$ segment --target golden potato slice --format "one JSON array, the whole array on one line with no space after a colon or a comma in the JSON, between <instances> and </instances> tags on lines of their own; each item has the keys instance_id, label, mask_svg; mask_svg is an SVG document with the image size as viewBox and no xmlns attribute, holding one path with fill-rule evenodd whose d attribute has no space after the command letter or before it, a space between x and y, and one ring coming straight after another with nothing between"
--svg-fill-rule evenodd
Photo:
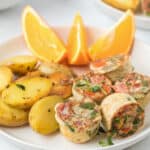
<instances>
[{"instance_id":1,"label":"golden potato slice","mask_svg":"<svg viewBox=\"0 0 150 150\"><path fill-rule=\"evenodd\" d=\"M6 104L0 99L0 125L5 126L12 127L21 126L27 123L28 121L28 111L23 110L14 108Z\"/></svg>"},{"instance_id":2,"label":"golden potato slice","mask_svg":"<svg viewBox=\"0 0 150 150\"><path fill-rule=\"evenodd\" d=\"M45 75L47 75L47 76L51 74L56 72L60 72L72 77L73 75L73 74L70 68L66 66L61 64L49 63L43 62L45 63L41 63L38 69L39 71Z\"/></svg>"},{"instance_id":3,"label":"golden potato slice","mask_svg":"<svg viewBox=\"0 0 150 150\"><path fill-rule=\"evenodd\" d=\"M28 79L34 77L46 77L42 75L40 71L36 70L38 71L29 72L24 76L22 76L16 79L16 81L20 81L26 79Z\"/></svg>"},{"instance_id":4,"label":"golden potato slice","mask_svg":"<svg viewBox=\"0 0 150 150\"><path fill-rule=\"evenodd\" d=\"M26 109L29 108L37 101L41 98L48 95L51 89L51 83L50 79L43 77L30 77L32 78L27 78L20 80L16 81L16 82L11 84L8 88L3 91L2 94L3 101L10 105L15 107L20 108Z\"/></svg>"},{"instance_id":5,"label":"golden potato slice","mask_svg":"<svg viewBox=\"0 0 150 150\"><path fill-rule=\"evenodd\" d=\"M54 108L56 104L63 101L63 99L61 97L57 96L49 96L40 100L34 104L30 111L29 116L29 122L32 129L41 134L49 134L54 132L58 129L58 125L55 119L55 113Z\"/></svg>"},{"instance_id":6,"label":"golden potato slice","mask_svg":"<svg viewBox=\"0 0 150 150\"><path fill-rule=\"evenodd\" d=\"M9 59L3 62L2 64L8 66L14 73L22 75L22 74L26 74L28 72L33 70L37 63L37 59L33 56L25 55L19 55L21 56L16 56Z\"/></svg>"},{"instance_id":7,"label":"golden potato slice","mask_svg":"<svg viewBox=\"0 0 150 150\"><path fill-rule=\"evenodd\" d=\"M3 66L0 66L0 92L4 89L10 84L13 79L13 74L11 70L7 67Z\"/></svg>"},{"instance_id":8,"label":"golden potato slice","mask_svg":"<svg viewBox=\"0 0 150 150\"><path fill-rule=\"evenodd\" d=\"M48 77L51 79L52 84L52 88L50 92L51 95L56 95L60 96L64 98L66 98L72 95L72 83L71 78L63 73L59 72L56 72L52 74Z\"/></svg>"}]
</instances>

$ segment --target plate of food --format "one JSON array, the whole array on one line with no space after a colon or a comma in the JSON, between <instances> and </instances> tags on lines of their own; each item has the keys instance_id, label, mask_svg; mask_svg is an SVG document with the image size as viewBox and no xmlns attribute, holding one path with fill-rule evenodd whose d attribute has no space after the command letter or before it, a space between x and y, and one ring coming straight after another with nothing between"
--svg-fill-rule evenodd
<instances>
[{"instance_id":1,"label":"plate of food","mask_svg":"<svg viewBox=\"0 0 150 150\"><path fill-rule=\"evenodd\" d=\"M27 149L42 149L47 150L52 148L54 150L73 150L77 149L86 150L99 150L106 149L117 150L126 148L142 140L150 134L150 121L149 117L150 109L149 99L150 95L150 69L148 64L150 56L149 46L134 38L135 29L134 14L130 11L126 12L124 16L114 26L109 29L101 29L92 27L84 26L82 18L80 14L76 14L72 27L49 27L36 12L32 7L28 6L23 10L22 20L23 34L8 41L0 46L0 88L1 92L0 109L0 134L4 136L8 141Z\"/></svg>"},{"instance_id":2,"label":"plate of food","mask_svg":"<svg viewBox=\"0 0 150 150\"><path fill-rule=\"evenodd\" d=\"M137 27L145 29L150 29L150 8L149 10L150 1L148 0L129 0L125 1L117 0L96 0L102 11L106 14L113 18L118 19L126 10L131 9L135 14L135 19Z\"/></svg>"}]
</instances>

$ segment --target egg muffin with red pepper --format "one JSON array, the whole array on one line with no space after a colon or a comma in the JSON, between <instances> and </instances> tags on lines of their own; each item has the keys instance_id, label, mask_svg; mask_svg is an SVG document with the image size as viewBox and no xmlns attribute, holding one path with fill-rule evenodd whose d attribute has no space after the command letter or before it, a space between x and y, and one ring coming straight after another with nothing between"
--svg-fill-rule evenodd
<instances>
[{"instance_id":1,"label":"egg muffin with red pepper","mask_svg":"<svg viewBox=\"0 0 150 150\"><path fill-rule=\"evenodd\" d=\"M73 97L68 101L64 103L60 103L56 105L55 110L56 113L55 116L56 119L59 124L61 133L68 139L71 141L75 143L83 143L88 141L92 139L97 133L100 126L101 118L100 107L90 100L85 98L83 101L78 101Z\"/></svg>"},{"instance_id":2,"label":"egg muffin with red pepper","mask_svg":"<svg viewBox=\"0 0 150 150\"><path fill-rule=\"evenodd\" d=\"M123 93L115 93L108 96L103 100L101 105L102 117L103 118L102 121L104 127L107 132L112 132L115 136L120 137L126 137L133 134L140 128L141 128L144 123L144 111L141 107L133 97L127 94Z\"/></svg>"},{"instance_id":3,"label":"egg muffin with red pepper","mask_svg":"<svg viewBox=\"0 0 150 150\"><path fill-rule=\"evenodd\" d=\"M121 79L127 74L133 71L133 68L130 62L129 57L130 56L120 54L119 55L115 55L115 56L102 59L95 61L90 63L90 68L93 72L101 74L105 74L107 77L113 81L115 81Z\"/></svg>"},{"instance_id":4,"label":"egg muffin with red pepper","mask_svg":"<svg viewBox=\"0 0 150 150\"><path fill-rule=\"evenodd\" d=\"M82 97L87 97L99 103L101 102L103 98L111 93L112 93L112 84L110 80L104 75L102 75L90 72L90 73L84 75L79 77L74 81L72 90L73 94L76 98L77 100L81 100L84 98Z\"/></svg>"},{"instance_id":5,"label":"egg muffin with red pepper","mask_svg":"<svg viewBox=\"0 0 150 150\"><path fill-rule=\"evenodd\" d=\"M118 92L127 93L133 96L142 107L146 106L146 105L150 100L150 77L134 72L135 73L132 73L128 74L125 78L119 81L117 81L113 87L114 91L118 93Z\"/></svg>"}]
</instances>

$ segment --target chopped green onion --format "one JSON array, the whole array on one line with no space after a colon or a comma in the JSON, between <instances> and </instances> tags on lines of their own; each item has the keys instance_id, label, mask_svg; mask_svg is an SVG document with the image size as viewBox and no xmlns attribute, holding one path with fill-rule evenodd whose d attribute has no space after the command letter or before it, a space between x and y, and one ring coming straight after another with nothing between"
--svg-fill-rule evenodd
<instances>
[{"instance_id":1,"label":"chopped green onion","mask_svg":"<svg viewBox=\"0 0 150 150\"><path fill-rule=\"evenodd\" d=\"M16 84L16 86L22 90L25 90L25 86L21 84Z\"/></svg>"},{"instance_id":2,"label":"chopped green onion","mask_svg":"<svg viewBox=\"0 0 150 150\"><path fill-rule=\"evenodd\" d=\"M100 86L96 85L90 88L92 92L97 92L101 90Z\"/></svg>"},{"instance_id":3,"label":"chopped green onion","mask_svg":"<svg viewBox=\"0 0 150 150\"><path fill-rule=\"evenodd\" d=\"M117 130L116 129L112 129L111 134L111 136L115 136L117 134Z\"/></svg>"},{"instance_id":4,"label":"chopped green onion","mask_svg":"<svg viewBox=\"0 0 150 150\"><path fill-rule=\"evenodd\" d=\"M91 118L95 118L97 113L96 111L92 111L91 115L90 113Z\"/></svg>"},{"instance_id":5,"label":"chopped green onion","mask_svg":"<svg viewBox=\"0 0 150 150\"><path fill-rule=\"evenodd\" d=\"M118 117L114 119L115 124L116 123L120 123L120 118Z\"/></svg>"},{"instance_id":6,"label":"chopped green onion","mask_svg":"<svg viewBox=\"0 0 150 150\"><path fill-rule=\"evenodd\" d=\"M67 123L65 123L68 128L69 128L71 132L75 132L75 130L72 126Z\"/></svg>"},{"instance_id":7,"label":"chopped green onion","mask_svg":"<svg viewBox=\"0 0 150 150\"><path fill-rule=\"evenodd\" d=\"M81 102L80 107L86 109L90 109L90 110L94 109L95 105L96 104L89 102L85 102L87 103L82 103Z\"/></svg>"},{"instance_id":8,"label":"chopped green onion","mask_svg":"<svg viewBox=\"0 0 150 150\"><path fill-rule=\"evenodd\" d=\"M114 145L114 143L112 141L112 136L108 136L107 139L104 140L100 140L99 143L102 147L111 146L109 145Z\"/></svg>"},{"instance_id":9,"label":"chopped green onion","mask_svg":"<svg viewBox=\"0 0 150 150\"><path fill-rule=\"evenodd\" d=\"M112 141L112 136L108 136L107 140L109 145L113 145L114 143Z\"/></svg>"},{"instance_id":10,"label":"chopped green onion","mask_svg":"<svg viewBox=\"0 0 150 150\"><path fill-rule=\"evenodd\" d=\"M109 146L107 142L104 140L100 140L99 143L99 145L103 146L101 147Z\"/></svg>"},{"instance_id":11,"label":"chopped green onion","mask_svg":"<svg viewBox=\"0 0 150 150\"><path fill-rule=\"evenodd\" d=\"M133 122L134 125L138 125L140 121L140 119L139 118L135 118L135 120Z\"/></svg>"},{"instance_id":12,"label":"chopped green onion","mask_svg":"<svg viewBox=\"0 0 150 150\"><path fill-rule=\"evenodd\" d=\"M86 131L87 134L90 138L93 134L92 133L92 131Z\"/></svg>"},{"instance_id":13,"label":"chopped green onion","mask_svg":"<svg viewBox=\"0 0 150 150\"><path fill-rule=\"evenodd\" d=\"M125 115L124 118L124 122L125 124L128 120L129 116L127 115Z\"/></svg>"}]
</instances>

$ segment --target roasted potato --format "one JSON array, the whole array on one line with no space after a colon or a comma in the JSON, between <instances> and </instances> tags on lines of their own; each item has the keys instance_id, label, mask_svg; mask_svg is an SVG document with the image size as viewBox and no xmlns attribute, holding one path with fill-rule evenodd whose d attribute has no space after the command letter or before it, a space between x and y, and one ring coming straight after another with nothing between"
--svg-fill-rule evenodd
<instances>
[{"instance_id":1,"label":"roasted potato","mask_svg":"<svg viewBox=\"0 0 150 150\"><path fill-rule=\"evenodd\" d=\"M37 63L37 59L33 56L26 55L22 55L20 56L16 56L9 59L3 62L2 64L7 66L15 73L21 75L25 74L30 71L32 71L35 67Z\"/></svg>"},{"instance_id":2,"label":"roasted potato","mask_svg":"<svg viewBox=\"0 0 150 150\"><path fill-rule=\"evenodd\" d=\"M15 108L14 108L10 106L5 103L0 99L0 125L5 126L12 127L21 126L27 123L28 121L28 111L23 110Z\"/></svg>"},{"instance_id":3,"label":"roasted potato","mask_svg":"<svg viewBox=\"0 0 150 150\"><path fill-rule=\"evenodd\" d=\"M43 75L42 75L40 71L36 70L38 71L29 72L24 76L22 76L16 79L16 81L20 81L26 79L28 79L32 77L40 77L38 76L43 77L47 77Z\"/></svg>"},{"instance_id":4,"label":"roasted potato","mask_svg":"<svg viewBox=\"0 0 150 150\"><path fill-rule=\"evenodd\" d=\"M43 77L30 77L32 78L27 78L20 80L19 80L14 83L10 84L10 86L2 92L2 98L4 102L14 107L25 109L26 109L30 108L33 104L41 98L48 95L51 89L52 84L51 83L50 79Z\"/></svg>"},{"instance_id":5,"label":"roasted potato","mask_svg":"<svg viewBox=\"0 0 150 150\"><path fill-rule=\"evenodd\" d=\"M3 66L0 66L0 92L4 89L10 84L13 79L13 74L11 70L7 67Z\"/></svg>"},{"instance_id":6,"label":"roasted potato","mask_svg":"<svg viewBox=\"0 0 150 150\"><path fill-rule=\"evenodd\" d=\"M41 134L49 134L54 132L58 129L58 125L55 119L55 113L54 108L56 104L63 101L63 99L61 97L57 96L49 96L44 98L43 98L34 104L30 111L29 116L29 122L31 127L37 132Z\"/></svg>"},{"instance_id":7,"label":"roasted potato","mask_svg":"<svg viewBox=\"0 0 150 150\"><path fill-rule=\"evenodd\" d=\"M41 63L38 69L39 71L45 75L47 75L47 76L51 74L56 72L60 72L72 77L73 73L72 75L72 72L67 66L59 64L52 63L48 63L45 62Z\"/></svg>"},{"instance_id":8,"label":"roasted potato","mask_svg":"<svg viewBox=\"0 0 150 150\"><path fill-rule=\"evenodd\" d=\"M66 98L72 95L72 83L71 78L63 73L59 72L54 72L56 73L51 74L49 77L52 83L52 88L50 92L51 95L56 95L60 96L64 98Z\"/></svg>"}]
</instances>

